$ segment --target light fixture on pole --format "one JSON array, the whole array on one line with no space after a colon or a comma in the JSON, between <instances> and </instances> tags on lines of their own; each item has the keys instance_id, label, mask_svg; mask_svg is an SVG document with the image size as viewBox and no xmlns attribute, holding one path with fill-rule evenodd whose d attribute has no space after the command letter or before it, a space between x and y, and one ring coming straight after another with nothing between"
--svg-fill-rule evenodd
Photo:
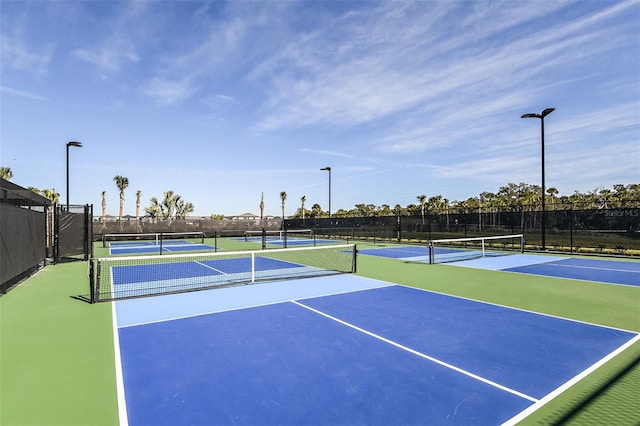
<instances>
[{"instance_id":1,"label":"light fixture on pole","mask_svg":"<svg viewBox=\"0 0 640 426\"><path fill-rule=\"evenodd\" d=\"M541 241L542 249L546 250L545 231L546 227L545 196L545 149L544 134L545 136L544 127L544 118L556 109L554 108L547 108L539 114L535 113L522 114L521 118L539 118L541 121L541 157L542 171L541 169L542 181L542 198L541 233Z\"/></svg>"},{"instance_id":2,"label":"light fixture on pole","mask_svg":"<svg viewBox=\"0 0 640 426\"><path fill-rule=\"evenodd\" d=\"M71 141L66 144L66 194L67 198L66 203L66 211L69 212L69 147L82 147L82 143L75 141Z\"/></svg>"},{"instance_id":3,"label":"light fixture on pole","mask_svg":"<svg viewBox=\"0 0 640 426\"><path fill-rule=\"evenodd\" d=\"M322 171L328 171L329 175L329 207L328 211L329 215L329 218L331 218L331 167L328 166L320 169Z\"/></svg>"}]
</instances>

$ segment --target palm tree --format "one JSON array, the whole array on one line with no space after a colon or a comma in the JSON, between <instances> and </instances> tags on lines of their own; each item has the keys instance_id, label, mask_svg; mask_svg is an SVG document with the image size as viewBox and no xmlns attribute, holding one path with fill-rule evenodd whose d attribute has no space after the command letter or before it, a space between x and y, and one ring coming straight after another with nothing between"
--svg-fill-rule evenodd
<instances>
[{"instance_id":1,"label":"palm tree","mask_svg":"<svg viewBox=\"0 0 640 426\"><path fill-rule=\"evenodd\" d=\"M124 205L124 190L129 186L128 178L118 175L113 178L116 183L116 185L120 192L120 200L119 219L120 225L122 228L122 221Z\"/></svg>"},{"instance_id":2,"label":"palm tree","mask_svg":"<svg viewBox=\"0 0 640 426\"><path fill-rule=\"evenodd\" d=\"M261 195L261 199L259 207L260 207L260 217L261 225L264 218L264 210L265 206L264 201L264 194L262 191Z\"/></svg>"},{"instance_id":3,"label":"palm tree","mask_svg":"<svg viewBox=\"0 0 640 426\"><path fill-rule=\"evenodd\" d=\"M422 224L424 228L425 220L425 209L426 199L427 199L426 195L422 194L422 195L417 196L418 201L419 200L421 208Z\"/></svg>"},{"instance_id":4,"label":"palm tree","mask_svg":"<svg viewBox=\"0 0 640 426\"><path fill-rule=\"evenodd\" d=\"M141 194L141 190L137 190L136 193L136 226L139 232L140 230L139 218L140 216L140 209L141 201L140 203Z\"/></svg>"},{"instance_id":5,"label":"palm tree","mask_svg":"<svg viewBox=\"0 0 640 426\"><path fill-rule=\"evenodd\" d=\"M318 203L314 204L313 204L311 208L311 216L314 217L320 217L323 213L323 211L321 207Z\"/></svg>"},{"instance_id":6,"label":"palm tree","mask_svg":"<svg viewBox=\"0 0 640 426\"><path fill-rule=\"evenodd\" d=\"M282 218L284 222L285 216L285 201L287 197L287 196L286 192L282 191L284 192L280 192L281 205L282 209Z\"/></svg>"},{"instance_id":7,"label":"palm tree","mask_svg":"<svg viewBox=\"0 0 640 426\"><path fill-rule=\"evenodd\" d=\"M306 197L304 194L301 198L301 207L302 219L304 222L305 218L305 207Z\"/></svg>"},{"instance_id":8,"label":"palm tree","mask_svg":"<svg viewBox=\"0 0 640 426\"><path fill-rule=\"evenodd\" d=\"M599 200L600 204L599 208L602 208L606 209L609 207L608 204L610 199L612 195L612 191L611 191L607 189L600 189L598 195Z\"/></svg>"},{"instance_id":9,"label":"palm tree","mask_svg":"<svg viewBox=\"0 0 640 426\"><path fill-rule=\"evenodd\" d=\"M162 207L157 198L155 197L150 198L151 206L144 209L146 214L153 220L153 223L155 223L157 218L162 215Z\"/></svg>"},{"instance_id":10,"label":"palm tree","mask_svg":"<svg viewBox=\"0 0 640 426\"><path fill-rule=\"evenodd\" d=\"M181 197L175 193L171 190L164 192L164 199L162 203L162 214L163 218L169 220L168 226L170 226L172 221L174 218L177 205L178 202Z\"/></svg>"},{"instance_id":11,"label":"palm tree","mask_svg":"<svg viewBox=\"0 0 640 426\"><path fill-rule=\"evenodd\" d=\"M106 221L106 191L102 191L101 195L102 199L102 223L104 227L104 225Z\"/></svg>"},{"instance_id":12,"label":"palm tree","mask_svg":"<svg viewBox=\"0 0 640 426\"><path fill-rule=\"evenodd\" d=\"M552 210L555 210L555 205L556 197L559 192L556 187L550 187L552 188L548 188L546 191L549 195L551 199Z\"/></svg>"},{"instance_id":13,"label":"palm tree","mask_svg":"<svg viewBox=\"0 0 640 426\"><path fill-rule=\"evenodd\" d=\"M12 179L13 175L13 174L12 170L8 167L0 167L0 178L1 178L8 181Z\"/></svg>"},{"instance_id":14,"label":"palm tree","mask_svg":"<svg viewBox=\"0 0 640 426\"><path fill-rule=\"evenodd\" d=\"M59 193L55 192L55 189L45 189L41 191L39 191L41 195L48 199L52 201L53 205L57 203L59 199Z\"/></svg>"},{"instance_id":15,"label":"palm tree","mask_svg":"<svg viewBox=\"0 0 640 426\"><path fill-rule=\"evenodd\" d=\"M194 211L194 207L192 203L190 202L186 202L179 198L176 204L176 218L179 219L185 219L188 214Z\"/></svg>"}]
</instances>

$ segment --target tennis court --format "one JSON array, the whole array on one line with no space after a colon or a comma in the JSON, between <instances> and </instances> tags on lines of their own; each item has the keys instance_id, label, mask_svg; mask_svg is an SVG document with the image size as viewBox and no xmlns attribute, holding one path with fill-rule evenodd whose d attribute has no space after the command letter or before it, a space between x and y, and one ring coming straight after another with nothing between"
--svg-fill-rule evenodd
<instances>
[{"instance_id":1,"label":"tennis court","mask_svg":"<svg viewBox=\"0 0 640 426\"><path fill-rule=\"evenodd\" d=\"M320 244L340 244L341 242L336 240L317 238L287 238L286 243L287 246L306 246ZM282 238L276 237L268 237L266 240L266 244L284 247L286 241ZM250 237L241 240L248 242L257 243L261 243L262 241L261 237Z\"/></svg>"},{"instance_id":2,"label":"tennis court","mask_svg":"<svg viewBox=\"0 0 640 426\"><path fill-rule=\"evenodd\" d=\"M536 255L496 252L487 252L486 256L447 263L453 266L520 273L559 278L582 280L621 285L640 286L640 262L597 259L564 257L551 255ZM401 246L393 248L386 247L360 250L360 254L385 257L417 262L429 262L429 248L422 246ZM438 248L435 256L451 257L468 256L469 250ZM481 256L480 252L474 252L477 256Z\"/></svg>"},{"instance_id":3,"label":"tennis court","mask_svg":"<svg viewBox=\"0 0 640 426\"><path fill-rule=\"evenodd\" d=\"M553 317L348 275L274 282L141 299L117 301L114 305L121 424L327 424L498 424L515 420L606 359L639 339L637 333Z\"/></svg>"},{"instance_id":4,"label":"tennis court","mask_svg":"<svg viewBox=\"0 0 640 426\"><path fill-rule=\"evenodd\" d=\"M191 253L108 257L94 273L100 284L96 300L119 300L89 305L69 296L87 294L87 265L83 261L50 266L1 298L3 335L1 424L260 424L524 424L547 424L582 418L598 424L638 424L636 405L639 351L638 286L605 284L522 273L503 273L503 269L532 265L532 260L558 261L565 258L532 254L482 258L484 270L471 266L474 261L429 265L424 261L406 261L402 257L358 256L357 276L351 268L354 250L332 246L257 251L255 256L232 254L245 243L220 238L221 253ZM329 275L300 279L297 272L276 281L250 280L263 269L283 273L303 267L332 270ZM181 282L172 295L155 295L147 287L166 284ZM245 273L245 282L228 284L228 276ZM117 293L128 286L142 286L142 293ZM377 249L375 245L366 245L359 253ZM107 255L108 247L99 247L98 255Z\"/></svg>"},{"instance_id":5,"label":"tennis court","mask_svg":"<svg viewBox=\"0 0 640 426\"><path fill-rule=\"evenodd\" d=\"M408 246L387 247L379 248L360 249L359 253L365 255L377 256L398 259L414 260L418 261L425 258L428 262L429 250L427 246L410 245Z\"/></svg>"},{"instance_id":6,"label":"tennis court","mask_svg":"<svg viewBox=\"0 0 640 426\"><path fill-rule=\"evenodd\" d=\"M515 255L503 257L475 259L450 264L457 266L528 274L551 277L589 281L611 284L635 286L640 286L640 263L636 262L609 260L537 255Z\"/></svg>"},{"instance_id":7,"label":"tennis court","mask_svg":"<svg viewBox=\"0 0 640 426\"><path fill-rule=\"evenodd\" d=\"M166 253L190 251L213 251L217 248L209 245L191 242L186 240L172 240L168 241L164 241L161 245L153 241L144 241L136 242L132 241L126 242L112 242L109 247L109 255L115 255L138 254Z\"/></svg>"}]
</instances>

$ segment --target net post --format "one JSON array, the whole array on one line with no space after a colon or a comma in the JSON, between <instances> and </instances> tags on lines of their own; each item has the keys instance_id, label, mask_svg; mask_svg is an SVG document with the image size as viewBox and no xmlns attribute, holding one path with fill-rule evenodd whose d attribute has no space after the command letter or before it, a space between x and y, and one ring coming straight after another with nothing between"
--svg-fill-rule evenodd
<instances>
[{"instance_id":1,"label":"net post","mask_svg":"<svg viewBox=\"0 0 640 426\"><path fill-rule=\"evenodd\" d=\"M218 253L218 246L217 241L218 237L218 233L217 229L214 233L214 252Z\"/></svg>"},{"instance_id":2,"label":"net post","mask_svg":"<svg viewBox=\"0 0 640 426\"><path fill-rule=\"evenodd\" d=\"M96 303L95 290L95 283L94 264L93 259L89 259L89 275L90 297L90 303Z\"/></svg>"},{"instance_id":3,"label":"net post","mask_svg":"<svg viewBox=\"0 0 640 426\"><path fill-rule=\"evenodd\" d=\"M525 243L524 234L521 234L520 237L520 253L523 254L525 250Z\"/></svg>"},{"instance_id":4,"label":"net post","mask_svg":"<svg viewBox=\"0 0 640 426\"><path fill-rule=\"evenodd\" d=\"M157 234L156 236L157 240L159 237L159 254L162 255L163 253L163 240L164 242L163 234L161 231L158 236Z\"/></svg>"},{"instance_id":5,"label":"net post","mask_svg":"<svg viewBox=\"0 0 640 426\"><path fill-rule=\"evenodd\" d=\"M283 248L287 248L287 239L288 235L287 233L287 229L285 228L282 233L283 247Z\"/></svg>"},{"instance_id":6,"label":"net post","mask_svg":"<svg viewBox=\"0 0 640 426\"><path fill-rule=\"evenodd\" d=\"M95 272L95 285L94 294L95 302L98 302L100 298L100 286L101 268L101 264L100 260L97 260L94 272Z\"/></svg>"},{"instance_id":7,"label":"net post","mask_svg":"<svg viewBox=\"0 0 640 426\"><path fill-rule=\"evenodd\" d=\"M428 243L429 255L429 264L433 264L435 263L435 259L434 250L435 252L434 246L432 241L429 241Z\"/></svg>"},{"instance_id":8,"label":"net post","mask_svg":"<svg viewBox=\"0 0 640 426\"><path fill-rule=\"evenodd\" d=\"M262 250L266 250L267 246L267 237L266 230L264 227L262 230L262 234L261 238L262 242Z\"/></svg>"},{"instance_id":9,"label":"net post","mask_svg":"<svg viewBox=\"0 0 640 426\"><path fill-rule=\"evenodd\" d=\"M486 253L485 252L485 241L484 237L481 241L482 255L482 257L485 257Z\"/></svg>"},{"instance_id":10,"label":"net post","mask_svg":"<svg viewBox=\"0 0 640 426\"><path fill-rule=\"evenodd\" d=\"M251 283L254 283L255 281L255 271L256 273L255 264L255 253L253 250L251 253Z\"/></svg>"},{"instance_id":11,"label":"net post","mask_svg":"<svg viewBox=\"0 0 640 426\"><path fill-rule=\"evenodd\" d=\"M355 243L353 246L352 271L352 273L357 273L357 252L358 254L357 246Z\"/></svg>"},{"instance_id":12,"label":"net post","mask_svg":"<svg viewBox=\"0 0 640 426\"><path fill-rule=\"evenodd\" d=\"M106 233L102 235L102 247L105 248L107 247L106 242L106 236L107 234Z\"/></svg>"}]
</instances>

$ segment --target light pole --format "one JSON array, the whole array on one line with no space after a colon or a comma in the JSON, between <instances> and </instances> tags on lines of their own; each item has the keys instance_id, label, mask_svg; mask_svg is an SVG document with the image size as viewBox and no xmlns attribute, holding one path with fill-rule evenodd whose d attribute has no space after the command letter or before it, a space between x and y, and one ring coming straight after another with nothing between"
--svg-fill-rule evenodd
<instances>
[{"instance_id":1,"label":"light pole","mask_svg":"<svg viewBox=\"0 0 640 426\"><path fill-rule=\"evenodd\" d=\"M539 118L541 121L541 158L542 168L541 172L542 178L541 177L542 183L542 202L541 231L541 239L542 249L545 250L546 248L545 233L546 226L545 197L545 159L544 128L544 118L556 109L554 108L548 108L544 110L539 114L535 113L522 114L521 118Z\"/></svg>"},{"instance_id":2,"label":"light pole","mask_svg":"<svg viewBox=\"0 0 640 426\"><path fill-rule=\"evenodd\" d=\"M322 171L328 171L329 175L329 208L328 212L329 214L329 218L331 218L331 167L328 166L320 169Z\"/></svg>"},{"instance_id":3,"label":"light pole","mask_svg":"<svg viewBox=\"0 0 640 426\"><path fill-rule=\"evenodd\" d=\"M67 197L66 204L66 211L69 212L69 147L73 146L74 147L82 147L82 143L75 141L71 141L66 144L66 193Z\"/></svg>"}]
</instances>

